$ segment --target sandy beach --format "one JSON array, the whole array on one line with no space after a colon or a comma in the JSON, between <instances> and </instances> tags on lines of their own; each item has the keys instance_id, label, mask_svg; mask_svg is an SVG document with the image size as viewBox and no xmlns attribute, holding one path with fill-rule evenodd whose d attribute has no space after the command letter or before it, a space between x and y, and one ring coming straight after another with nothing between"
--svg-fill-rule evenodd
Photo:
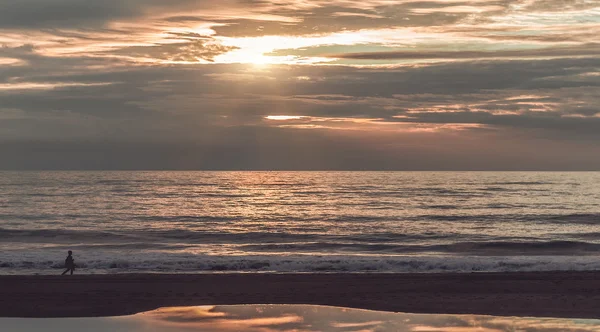
<instances>
[{"instance_id":1,"label":"sandy beach","mask_svg":"<svg viewBox=\"0 0 600 332\"><path fill-rule=\"evenodd\" d=\"M600 318L600 275L595 272L536 272L532 273L412 274L213 274L191 275L146 274L51 276L0 276L0 317L86 317L127 315L167 306L247 304L303 304L326 305L386 311L416 313L482 314L490 315L588 318Z\"/></svg>"}]
</instances>

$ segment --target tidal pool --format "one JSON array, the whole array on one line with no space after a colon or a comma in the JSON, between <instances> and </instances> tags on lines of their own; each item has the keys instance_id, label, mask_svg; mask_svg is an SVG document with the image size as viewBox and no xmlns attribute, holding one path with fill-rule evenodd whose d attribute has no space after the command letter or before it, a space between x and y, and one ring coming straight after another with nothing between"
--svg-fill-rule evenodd
<instances>
[{"instance_id":1,"label":"tidal pool","mask_svg":"<svg viewBox=\"0 0 600 332\"><path fill-rule=\"evenodd\" d=\"M163 332L194 331L239 331L264 332L295 331L299 332L318 331L350 331L359 332L382 331L406 331L429 332L446 331L450 332L543 331L547 332L568 331L600 331L600 320L578 319L502 317L473 315L445 315L394 313L321 306L295 305L235 305L233 306L205 306L164 308L131 316L98 318L57 318L37 319L15 318L0 318L0 330L9 332L52 331L87 331L94 332L101 331L136 332L140 331Z\"/></svg>"}]
</instances>

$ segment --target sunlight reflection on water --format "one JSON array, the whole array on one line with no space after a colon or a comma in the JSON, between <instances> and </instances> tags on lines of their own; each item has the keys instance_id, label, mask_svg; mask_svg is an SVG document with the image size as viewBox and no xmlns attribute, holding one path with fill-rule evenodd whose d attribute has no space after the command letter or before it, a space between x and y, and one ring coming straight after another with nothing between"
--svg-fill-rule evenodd
<instances>
[{"instance_id":1,"label":"sunlight reflection on water","mask_svg":"<svg viewBox=\"0 0 600 332\"><path fill-rule=\"evenodd\" d=\"M164 308L131 316L103 318L35 319L0 318L0 325L3 331L20 331L24 332L37 331L144 331L165 332L188 331L234 331L267 332L296 331L421 331L477 332L512 331L548 332L553 331L600 331L600 320L548 318L527 318L466 315L436 315L393 313L321 306L291 305L240 305L236 306L205 306Z\"/></svg>"}]
</instances>

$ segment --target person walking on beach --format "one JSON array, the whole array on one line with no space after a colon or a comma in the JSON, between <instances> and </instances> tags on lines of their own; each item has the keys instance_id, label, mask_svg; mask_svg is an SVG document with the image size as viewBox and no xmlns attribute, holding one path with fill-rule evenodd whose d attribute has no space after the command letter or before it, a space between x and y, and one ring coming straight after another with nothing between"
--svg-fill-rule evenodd
<instances>
[{"instance_id":1,"label":"person walking on beach","mask_svg":"<svg viewBox=\"0 0 600 332\"><path fill-rule=\"evenodd\" d=\"M69 271L70 271L70 275L74 275L73 274L75 268L74 259L72 255L72 250L71 252L69 249L67 258L65 260L65 264L66 270L61 274L64 275Z\"/></svg>"}]
</instances>

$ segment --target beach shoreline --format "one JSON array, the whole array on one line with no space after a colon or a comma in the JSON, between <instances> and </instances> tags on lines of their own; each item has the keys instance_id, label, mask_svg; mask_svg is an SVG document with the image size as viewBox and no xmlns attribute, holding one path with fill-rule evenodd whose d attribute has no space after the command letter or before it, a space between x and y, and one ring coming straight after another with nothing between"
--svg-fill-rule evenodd
<instances>
[{"instance_id":1,"label":"beach shoreline","mask_svg":"<svg viewBox=\"0 0 600 332\"><path fill-rule=\"evenodd\" d=\"M235 273L227 274L131 274L54 276L0 276L0 317L89 317L130 315L163 307L178 306L254 304L292 304L323 305L383 311L414 313L465 314L575 318L600 318L600 272L549 272L410 274L380 273L274 274Z\"/></svg>"}]
</instances>

